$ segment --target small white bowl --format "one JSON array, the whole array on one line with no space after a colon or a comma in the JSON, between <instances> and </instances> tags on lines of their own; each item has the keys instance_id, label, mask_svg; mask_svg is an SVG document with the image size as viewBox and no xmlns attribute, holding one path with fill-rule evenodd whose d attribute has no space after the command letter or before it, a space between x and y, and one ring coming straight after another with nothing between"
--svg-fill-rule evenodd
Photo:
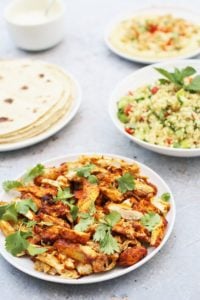
<instances>
[{"instance_id":1,"label":"small white bowl","mask_svg":"<svg viewBox=\"0 0 200 300\"><path fill-rule=\"evenodd\" d=\"M35 51L44 50L52 47L59 43L63 39L65 30L64 18L65 12L65 8L64 4L62 0L55 0L52 4L47 15L45 15L45 10L48 5L50 0L14 0L7 6L4 12L4 17L6 21L8 30L12 39L19 48L30 51Z\"/></svg>"},{"instance_id":2,"label":"small white bowl","mask_svg":"<svg viewBox=\"0 0 200 300\"><path fill-rule=\"evenodd\" d=\"M181 69L187 66L191 66L195 68L200 75L200 60L169 60L171 61L156 64L144 67L132 73L119 83L113 92L111 96L109 107L109 112L112 120L119 131L131 140L137 144L147 149L161 154L178 157L196 157L200 156L200 148L191 149L175 148L166 147L152 144L143 141L125 132L124 128L124 124L118 119L117 114L117 103L122 96L126 95L128 91L132 90L147 84L152 84L162 76L154 70L155 67L166 68L164 69L172 70L176 67Z\"/></svg>"}]
</instances>

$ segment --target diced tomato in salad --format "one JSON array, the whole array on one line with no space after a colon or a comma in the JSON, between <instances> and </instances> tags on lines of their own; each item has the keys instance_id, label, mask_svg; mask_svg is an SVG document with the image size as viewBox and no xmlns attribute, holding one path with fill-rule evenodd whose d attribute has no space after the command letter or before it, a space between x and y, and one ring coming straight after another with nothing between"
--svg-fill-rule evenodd
<instances>
[{"instance_id":1,"label":"diced tomato in salad","mask_svg":"<svg viewBox=\"0 0 200 300\"><path fill-rule=\"evenodd\" d=\"M151 88L151 92L152 94L156 94L158 92L159 88L155 86Z\"/></svg>"},{"instance_id":2,"label":"diced tomato in salad","mask_svg":"<svg viewBox=\"0 0 200 300\"><path fill-rule=\"evenodd\" d=\"M132 105L130 104L128 104L124 109L125 116L126 114L128 117L129 114L132 110Z\"/></svg>"},{"instance_id":3,"label":"diced tomato in salad","mask_svg":"<svg viewBox=\"0 0 200 300\"><path fill-rule=\"evenodd\" d=\"M129 134L134 134L134 129L132 128L125 128L125 131Z\"/></svg>"}]
</instances>

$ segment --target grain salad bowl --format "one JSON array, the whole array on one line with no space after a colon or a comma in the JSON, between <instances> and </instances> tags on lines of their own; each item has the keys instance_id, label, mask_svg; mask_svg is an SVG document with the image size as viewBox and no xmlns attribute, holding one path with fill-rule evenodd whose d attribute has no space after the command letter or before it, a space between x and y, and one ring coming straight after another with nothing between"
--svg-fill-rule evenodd
<instances>
[{"instance_id":1,"label":"grain salad bowl","mask_svg":"<svg viewBox=\"0 0 200 300\"><path fill-rule=\"evenodd\" d=\"M131 74L119 83L113 92L110 99L109 110L110 116L113 122L119 131L135 143L147 149L161 154L178 157L195 157L200 156L199 138L200 134L200 127L199 123L200 117L200 92L196 90L200 87L199 83L200 65L200 60L173 60L162 63L160 63L145 67ZM176 125L171 133L170 141L173 141L166 146L163 141L159 143L159 142L155 137L160 136L161 141L167 130L166 125L161 126L161 120L158 127L158 122L152 125L151 121L147 118L141 122L139 121L134 123L135 111L133 111L143 104L137 99L132 109L131 118L129 114L128 120L119 120L119 103L123 97L128 98L133 97L134 99L136 93L145 86L149 91L148 105L145 110L145 115L155 114L160 113L160 102L164 99L169 102L169 106L165 107L164 113L163 124L166 124L167 119L170 114L173 115ZM162 68L171 73L186 69L189 75L183 79L185 86L181 86L181 83L173 87L174 82L169 82L168 78L160 74ZM184 123L182 124L183 130L187 136L188 140L178 143L175 140L178 134L177 132L182 121L182 118L179 123L176 118L181 116L183 108L180 108L183 104L185 114L189 114L189 118L187 122L187 117L184 117ZM155 84L161 84L162 81L163 84L169 84L169 90L174 88L176 94L174 95L169 94L169 99L166 95L158 94L156 99L154 94L157 93L157 86L155 90ZM141 129L144 125L143 121L151 125L146 130L152 134L152 129L153 127L154 142L148 140L147 136L139 137ZM172 111L176 101L175 96L179 98L180 103L179 108ZM192 121L193 126L191 130L186 129L190 125ZM132 122L130 131L127 126ZM184 97L180 99L180 95L184 94ZM152 113L152 107L154 107L154 111ZM171 119L171 115L168 120L169 122ZM192 90L188 91L190 86ZM187 99L188 94L191 97ZM190 104L188 100L192 101L190 106ZM140 115L140 111L136 112L141 116ZM178 111L179 116L175 113ZM186 99L186 103L184 103L184 99ZM187 84L192 83L192 86ZM154 129L157 128L157 133ZM194 116L194 122L192 119Z\"/></svg>"}]
</instances>

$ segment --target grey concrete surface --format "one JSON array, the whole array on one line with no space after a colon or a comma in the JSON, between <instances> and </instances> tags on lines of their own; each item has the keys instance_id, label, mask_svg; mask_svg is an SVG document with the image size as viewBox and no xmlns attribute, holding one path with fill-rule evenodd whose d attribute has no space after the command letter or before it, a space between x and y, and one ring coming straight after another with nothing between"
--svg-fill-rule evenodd
<instances>
[{"instance_id":1,"label":"grey concrete surface","mask_svg":"<svg viewBox=\"0 0 200 300\"><path fill-rule=\"evenodd\" d=\"M122 300L147 300L196 300L200 299L200 198L200 158L189 159L166 157L143 149L130 142L117 131L110 120L107 110L109 96L114 86L124 77L142 66L121 59L110 52L104 44L103 35L106 24L117 14L153 4L167 4L163 1L111 0L80 0L66 1L67 10L66 25L66 38L61 44L51 50L38 53L27 53L15 48L7 33L3 19L3 10L8 1L0 0L0 34L1 38L0 53L0 58L29 57L41 59L59 64L74 74L79 81L83 92L83 101L79 112L70 124L56 135L37 145L24 149L7 153L0 153L0 181L13 177L32 164L54 157L74 152L94 151L114 153L124 155L146 164L160 174L169 185L174 193L177 207L177 216L174 230L167 244L157 256L141 268L120 278L102 283L83 286L70 286L44 282L30 277L15 269L0 256L0 299L5 300L41 300L60 299L79 300L83 299ZM167 5L185 6L200 11L200 1L168 0Z\"/></svg>"}]
</instances>

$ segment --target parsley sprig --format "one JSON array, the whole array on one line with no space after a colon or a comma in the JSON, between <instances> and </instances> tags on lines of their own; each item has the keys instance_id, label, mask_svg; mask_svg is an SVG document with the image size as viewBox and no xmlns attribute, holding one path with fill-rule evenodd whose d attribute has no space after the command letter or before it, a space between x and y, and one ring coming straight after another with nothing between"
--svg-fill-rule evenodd
<instances>
[{"instance_id":1,"label":"parsley sprig","mask_svg":"<svg viewBox=\"0 0 200 300\"><path fill-rule=\"evenodd\" d=\"M82 177L87 178L90 183L94 184L98 183L98 180L96 176L91 174L91 173L95 166L94 164L90 164L86 165L77 169L76 170L78 176Z\"/></svg>"},{"instance_id":2,"label":"parsley sprig","mask_svg":"<svg viewBox=\"0 0 200 300\"><path fill-rule=\"evenodd\" d=\"M145 214L144 215L141 219L141 224L149 230L150 232L154 230L159 224L161 220L161 218L157 213L151 212L149 212Z\"/></svg>"},{"instance_id":3,"label":"parsley sprig","mask_svg":"<svg viewBox=\"0 0 200 300\"><path fill-rule=\"evenodd\" d=\"M100 246L100 251L101 251L109 255L119 251L119 246L115 238L112 236L111 231L113 226L117 223L118 223L121 218L121 216L118 212L114 211L109 214L105 216L104 220L99 224L93 237L94 241L95 241L99 242Z\"/></svg>"},{"instance_id":4,"label":"parsley sprig","mask_svg":"<svg viewBox=\"0 0 200 300\"><path fill-rule=\"evenodd\" d=\"M70 189L71 188L67 188L63 189L60 187L58 187L58 189L57 196L54 197L54 201L60 201L69 206L70 210L70 213L72 217L73 221L76 220L78 213L78 208L75 204L74 205L75 201L73 198L73 194L71 194ZM66 200L69 199L71 200Z\"/></svg>"},{"instance_id":5,"label":"parsley sprig","mask_svg":"<svg viewBox=\"0 0 200 300\"><path fill-rule=\"evenodd\" d=\"M88 212L82 213L79 214L80 219L79 222L74 228L76 231L83 232L87 230L89 226L93 224L95 220L94 215L94 214L96 211L95 205L93 204L90 208Z\"/></svg>"},{"instance_id":6,"label":"parsley sprig","mask_svg":"<svg viewBox=\"0 0 200 300\"><path fill-rule=\"evenodd\" d=\"M10 190L15 189L24 185L30 182L36 178L38 176L43 174L44 172L45 167L41 164L37 164L36 166L31 169L27 171L21 179L20 181L14 180L12 180L4 181L2 186L5 191L5 192L9 192Z\"/></svg>"},{"instance_id":7,"label":"parsley sprig","mask_svg":"<svg viewBox=\"0 0 200 300\"><path fill-rule=\"evenodd\" d=\"M26 199L22 200L18 201L20 202L10 203L6 205L0 206L0 219L7 221L11 221L15 223L18 221L18 216L19 214L26 215L30 209L35 212L37 211L37 207L33 200L31 199Z\"/></svg>"},{"instance_id":8,"label":"parsley sprig","mask_svg":"<svg viewBox=\"0 0 200 300\"><path fill-rule=\"evenodd\" d=\"M124 175L117 179L118 185L119 185L118 188L121 193L125 193L125 192L134 190L135 186L135 183L133 175L129 173L125 173Z\"/></svg>"},{"instance_id":9,"label":"parsley sprig","mask_svg":"<svg viewBox=\"0 0 200 300\"><path fill-rule=\"evenodd\" d=\"M189 84L185 84L184 80L185 78L193 75L197 72L193 67L189 66L185 67L187 68L181 69L176 68L175 67L174 72L168 72L167 70L160 68L155 68L156 70L166 78L167 78L168 82L172 82L173 83L177 86L184 89L184 90L192 92L200 92L200 75L196 75L196 76L192 78L191 82Z\"/></svg>"},{"instance_id":10,"label":"parsley sprig","mask_svg":"<svg viewBox=\"0 0 200 300\"><path fill-rule=\"evenodd\" d=\"M47 252L47 248L41 247L35 245L30 243L30 242L26 239L32 235L30 232L18 231L6 237L5 242L5 246L7 251L11 253L11 254L15 256L22 253L23 251L27 251L31 256L34 256L45 252L46 250Z\"/></svg>"},{"instance_id":11,"label":"parsley sprig","mask_svg":"<svg viewBox=\"0 0 200 300\"><path fill-rule=\"evenodd\" d=\"M169 202L170 198L170 194L168 193L164 193L161 195L161 199L166 202Z\"/></svg>"}]
</instances>

